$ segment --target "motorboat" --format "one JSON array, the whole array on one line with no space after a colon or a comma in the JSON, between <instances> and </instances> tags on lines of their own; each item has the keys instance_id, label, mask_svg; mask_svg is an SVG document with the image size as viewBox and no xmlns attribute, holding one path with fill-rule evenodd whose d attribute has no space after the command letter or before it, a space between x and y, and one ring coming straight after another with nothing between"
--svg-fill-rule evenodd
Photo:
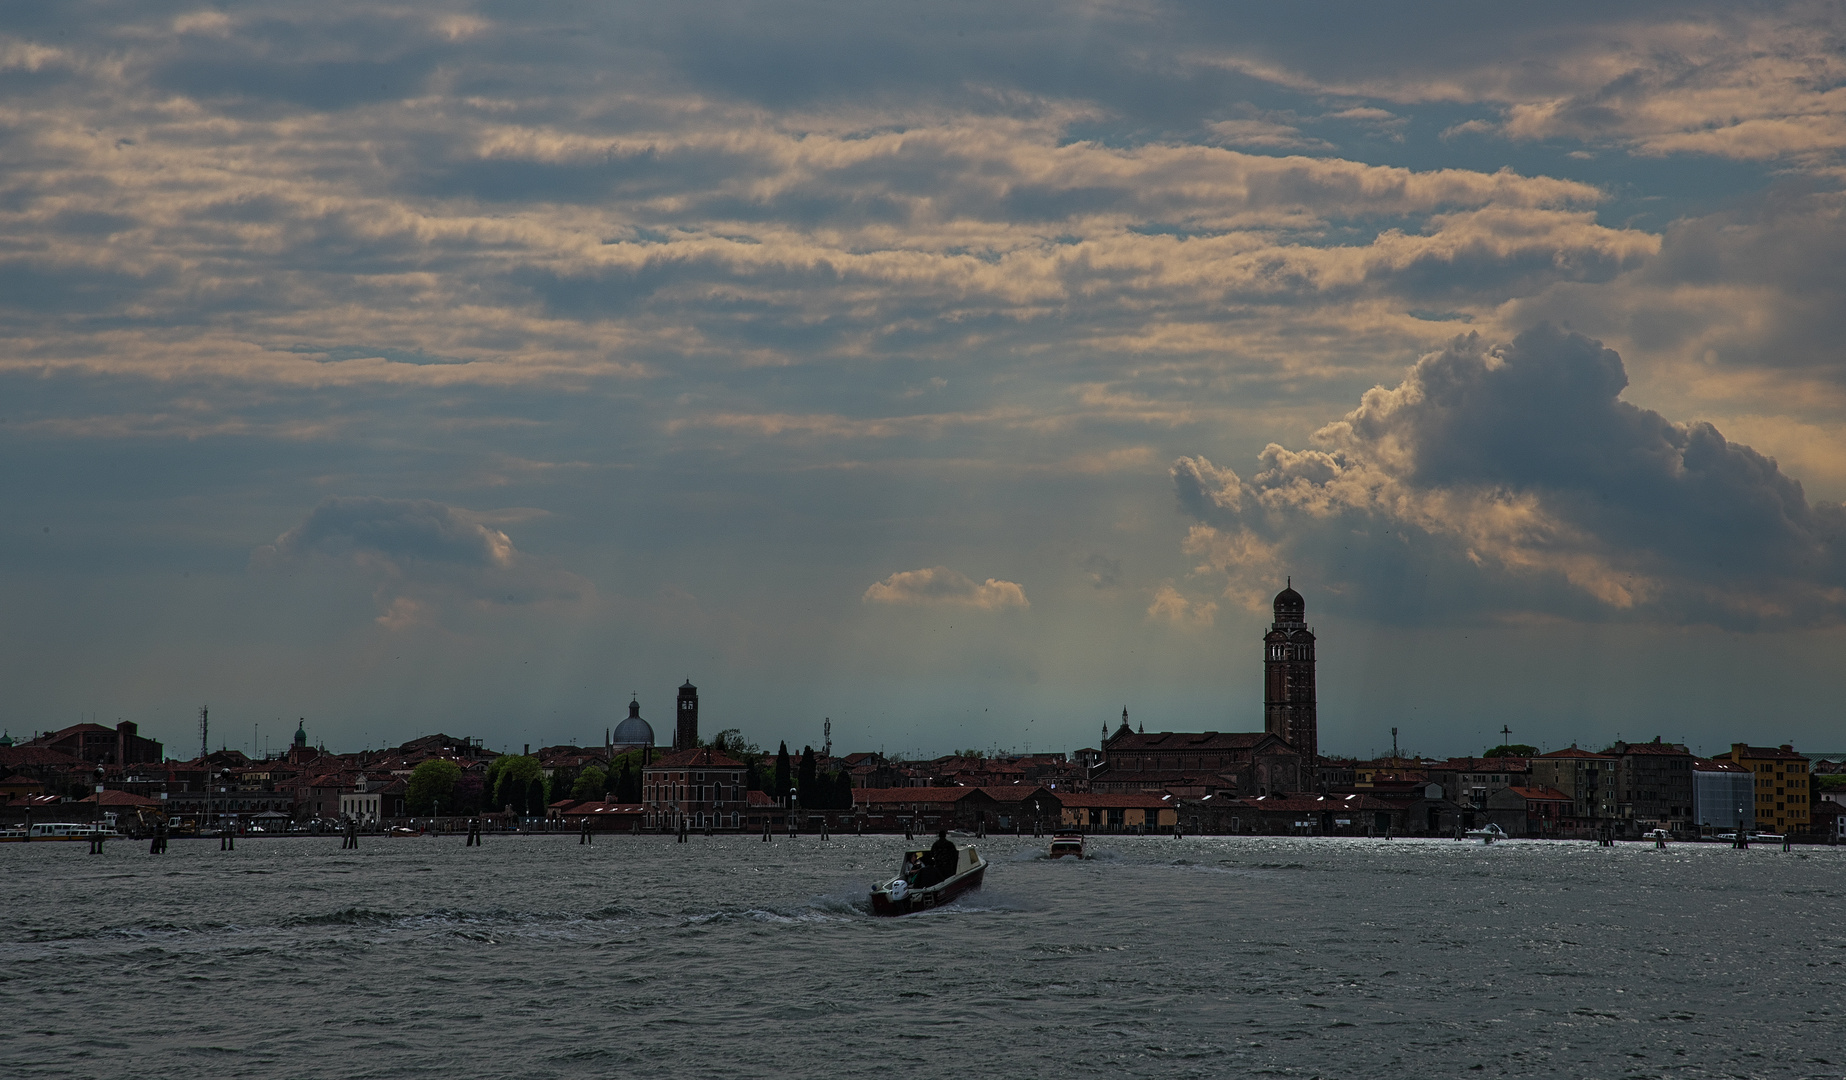
<instances>
[{"instance_id":1,"label":"motorboat","mask_svg":"<svg viewBox=\"0 0 1846 1080\"><path fill-rule=\"evenodd\" d=\"M9 828L0 833L0 842L83 841L90 841L100 836L104 839L119 839L122 835L111 826L106 824L45 822L31 824L29 830L23 827Z\"/></svg>"},{"instance_id":2,"label":"motorboat","mask_svg":"<svg viewBox=\"0 0 1846 1080\"><path fill-rule=\"evenodd\" d=\"M1483 827L1466 831L1465 835L1469 838L1481 840L1484 845L1489 845L1498 840L1504 840L1510 838L1497 824L1489 823Z\"/></svg>"},{"instance_id":3,"label":"motorboat","mask_svg":"<svg viewBox=\"0 0 1846 1080\"><path fill-rule=\"evenodd\" d=\"M1052 839L1046 857L1055 859L1070 856L1080 859L1087 858L1084 835L1077 833L1056 834Z\"/></svg>"},{"instance_id":4,"label":"motorboat","mask_svg":"<svg viewBox=\"0 0 1846 1080\"><path fill-rule=\"evenodd\" d=\"M906 851L899 875L874 888L870 895L872 914L880 916L899 916L938 907L981 885L987 865L975 845L956 845L956 860L953 871L947 878L931 881L929 849Z\"/></svg>"}]
</instances>

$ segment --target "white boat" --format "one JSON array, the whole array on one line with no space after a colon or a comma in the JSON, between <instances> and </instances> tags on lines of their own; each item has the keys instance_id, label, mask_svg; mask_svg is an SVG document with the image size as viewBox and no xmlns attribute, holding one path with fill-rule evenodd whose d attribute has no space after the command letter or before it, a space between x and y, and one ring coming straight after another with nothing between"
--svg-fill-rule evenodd
<instances>
[{"instance_id":1,"label":"white boat","mask_svg":"<svg viewBox=\"0 0 1846 1080\"><path fill-rule=\"evenodd\" d=\"M919 883L929 881L929 849L906 851L900 875L874 888L870 894L872 914L882 916L903 915L939 906L981 885L988 865L974 845L956 845L957 858L953 871L948 877L925 884Z\"/></svg>"},{"instance_id":2,"label":"white boat","mask_svg":"<svg viewBox=\"0 0 1846 1080\"><path fill-rule=\"evenodd\" d=\"M25 828L10 828L0 833L0 842L83 841L91 840L99 836L106 840L120 838L121 834L110 825L94 823L43 822L31 824L29 833Z\"/></svg>"},{"instance_id":3,"label":"white boat","mask_svg":"<svg viewBox=\"0 0 1846 1080\"><path fill-rule=\"evenodd\" d=\"M1497 840L1504 840L1510 838L1497 824L1489 823L1483 827L1469 830L1464 834L1469 838L1480 839L1484 845L1489 845Z\"/></svg>"},{"instance_id":4,"label":"white boat","mask_svg":"<svg viewBox=\"0 0 1846 1080\"><path fill-rule=\"evenodd\" d=\"M1071 856L1080 860L1086 858L1084 835L1077 833L1062 833L1054 836L1050 843L1047 858L1057 858Z\"/></svg>"}]
</instances>

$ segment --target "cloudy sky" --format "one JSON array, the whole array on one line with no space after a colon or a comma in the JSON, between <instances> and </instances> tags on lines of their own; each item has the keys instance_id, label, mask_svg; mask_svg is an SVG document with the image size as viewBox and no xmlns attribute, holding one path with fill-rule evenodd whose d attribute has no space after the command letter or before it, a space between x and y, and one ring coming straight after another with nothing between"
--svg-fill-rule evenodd
<instances>
[{"instance_id":1,"label":"cloudy sky","mask_svg":"<svg viewBox=\"0 0 1846 1080\"><path fill-rule=\"evenodd\" d=\"M1846 16L1838 4L1325 4L557 3L13 4L0 17L0 720L13 734L123 717L187 753L204 703L227 745L280 745L296 723L341 750L442 730L502 745L600 740L634 693L663 733L682 678L701 685L706 727L818 745L824 716L844 749L1078 748L1124 707L1153 730L1260 726L1260 644L1269 599L1291 574L1321 637L1322 747L1463 753L1512 735L1547 747L1661 736L1713 750L1740 738L1846 751L1846 228Z\"/></svg>"}]
</instances>

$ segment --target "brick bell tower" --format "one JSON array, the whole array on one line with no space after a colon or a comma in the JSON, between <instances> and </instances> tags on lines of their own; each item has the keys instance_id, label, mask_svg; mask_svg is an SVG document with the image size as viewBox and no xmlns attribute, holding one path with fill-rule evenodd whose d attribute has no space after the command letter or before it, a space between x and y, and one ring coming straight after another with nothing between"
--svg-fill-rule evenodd
<instances>
[{"instance_id":1,"label":"brick bell tower","mask_svg":"<svg viewBox=\"0 0 1846 1080\"><path fill-rule=\"evenodd\" d=\"M698 700L697 689L688 679L679 689L677 703L677 720L673 746L675 750L693 749L698 745Z\"/></svg>"},{"instance_id":2,"label":"brick bell tower","mask_svg":"<svg viewBox=\"0 0 1846 1080\"><path fill-rule=\"evenodd\" d=\"M1313 776L1318 767L1316 686L1315 679L1315 636L1305 623L1305 599L1292 588L1292 580L1274 599L1274 622L1265 637L1265 730L1287 741L1302 754L1302 766L1308 776Z\"/></svg>"}]
</instances>

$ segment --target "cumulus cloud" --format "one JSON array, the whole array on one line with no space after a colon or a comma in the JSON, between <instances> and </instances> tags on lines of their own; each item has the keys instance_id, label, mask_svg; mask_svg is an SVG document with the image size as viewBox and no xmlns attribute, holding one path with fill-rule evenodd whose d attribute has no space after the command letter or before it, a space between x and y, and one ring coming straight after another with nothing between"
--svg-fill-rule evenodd
<instances>
[{"instance_id":1,"label":"cumulus cloud","mask_svg":"<svg viewBox=\"0 0 1846 1080\"><path fill-rule=\"evenodd\" d=\"M329 565L354 569L374 582L380 624L395 629L426 620L447 604L461 602L484 607L566 602L582 599L594 592L586 580L517 550L506 533L490 526L490 520L523 514L486 515L432 501L368 497L329 497L316 506L299 524L252 554L253 566L272 571L298 566Z\"/></svg>"},{"instance_id":2,"label":"cumulus cloud","mask_svg":"<svg viewBox=\"0 0 1846 1080\"><path fill-rule=\"evenodd\" d=\"M1266 447L1250 480L1201 458L1181 458L1171 470L1180 503L1197 522L1187 546L1229 580L1232 594L1258 588L1280 563L1382 616L1417 617L1426 606L1603 618L1616 616L1737 626L1831 624L1846 616L1846 506L1808 501L1800 484L1751 448L1729 441L1708 422L1677 423L1620 399L1628 380L1620 357L1596 341L1545 324L1501 345L1470 333L1420 360L1398 386L1367 391L1358 408L1316 432L1312 448ZM1403 607L1405 590L1419 593L1423 604Z\"/></svg>"},{"instance_id":3,"label":"cumulus cloud","mask_svg":"<svg viewBox=\"0 0 1846 1080\"><path fill-rule=\"evenodd\" d=\"M862 598L867 603L952 606L991 610L1029 607L1023 588L1016 583L989 578L980 584L954 569L938 566L930 568L895 573L867 588Z\"/></svg>"},{"instance_id":4,"label":"cumulus cloud","mask_svg":"<svg viewBox=\"0 0 1846 1080\"><path fill-rule=\"evenodd\" d=\"M1214 600L1194 600L1181 593L1170 583L1159 586L1146 611L1146 620L1151 623L1163 623L1174 626L1207 627L1213 624L1218 606Z\"/></svg>"}]
</instances>

